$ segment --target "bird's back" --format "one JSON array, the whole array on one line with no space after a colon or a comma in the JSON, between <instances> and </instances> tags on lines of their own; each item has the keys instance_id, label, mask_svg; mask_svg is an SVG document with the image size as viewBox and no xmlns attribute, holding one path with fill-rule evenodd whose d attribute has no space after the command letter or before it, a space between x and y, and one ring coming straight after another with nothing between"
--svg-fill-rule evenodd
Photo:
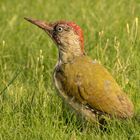
<instances>
[{"instance_id":1,"label":"bird's back","mask_svg":"<svg viewBox=\"0 0 140 140\"><path fill-rule=\"evenodd\" d=\"M110 115L114 115L120 118L124 118L131 117L133 114L133 105L126 95L121 89L111 75L103 66L96 62L91 60L89 57L85 56L80 57L80 56L75 58L72 62L65 64L58 65L55 72L55 79L58 83L59 81L59 86L57 84L57 88L60 86L66 96L76 98L77 102L79 102L82 104L86 105L88 104L91 108L96 109L102 112L106 113Z\"/></svg>"}]
</instances>

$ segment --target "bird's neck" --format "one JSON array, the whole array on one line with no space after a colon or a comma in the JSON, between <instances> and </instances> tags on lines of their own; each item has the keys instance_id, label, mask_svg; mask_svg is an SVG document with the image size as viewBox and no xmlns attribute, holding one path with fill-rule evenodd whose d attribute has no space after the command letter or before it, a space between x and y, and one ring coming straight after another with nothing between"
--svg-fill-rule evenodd
<instances>
[{"instance_id":1,"label":"bird's neck","mask_svg":"<svg viewBox=\"0 0 140 140\"><path fill-rule=\"evenodd\" d=\"M73 46L65 47L61 47L60 45L59 50L59 62L64 63L69 63L74 62L72 61L76 58L75 57L84 55L84 52L82 52L80 47L71 47Z\"/></svg>"}]
</instances>

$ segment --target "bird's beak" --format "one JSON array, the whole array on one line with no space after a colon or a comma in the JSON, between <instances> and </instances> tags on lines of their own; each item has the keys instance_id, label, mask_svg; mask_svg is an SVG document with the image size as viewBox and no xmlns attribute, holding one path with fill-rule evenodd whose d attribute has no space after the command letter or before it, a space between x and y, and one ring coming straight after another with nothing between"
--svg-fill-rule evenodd
<instances>
[{"instance_id":1,"label":"bird's beak","mask_svg":"<svg viewBox=\"0 0 140 140\"><path fill-rule=\"evenodd\" d=\"M50 37L52 37L53 31L53 27L49 24L43 21L30 18L25 17L24 19L28 21L42 29L46 31Z\"/></svg>"}]
</instances>

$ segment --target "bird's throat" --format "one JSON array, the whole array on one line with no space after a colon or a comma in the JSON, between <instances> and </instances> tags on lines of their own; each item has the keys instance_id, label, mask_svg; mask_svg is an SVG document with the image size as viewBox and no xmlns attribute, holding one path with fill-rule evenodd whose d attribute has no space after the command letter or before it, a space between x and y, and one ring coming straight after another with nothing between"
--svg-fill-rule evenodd
<instances>
[{"instance_id":1,"label":"bird's throat","mask_svg":"<svg viewBox=\"0 0 140 140\"><path fill-rule=\"evenodd\" d=\"M77 50L69 49L61 49L60 47L59 52L59 61L62 63L70 63L74 61L75 57L81 56L84 55L81 51L82 50L76 49Z\"/></svg>"}]
</instances>

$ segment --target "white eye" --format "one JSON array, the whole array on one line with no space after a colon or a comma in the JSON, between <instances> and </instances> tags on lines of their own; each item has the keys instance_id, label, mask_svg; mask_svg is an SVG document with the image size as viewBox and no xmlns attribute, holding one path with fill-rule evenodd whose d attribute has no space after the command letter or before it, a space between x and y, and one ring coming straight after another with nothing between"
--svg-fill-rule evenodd
<instances>
[{"instance_id":1,"label":"white eye","mask_svg":"<svg viewBox=\"0 0 140 140\"><path fill-rule=\"evenodd\" d=\"M57 29L58 32L62 32L63 30L63 28L59 26Z\"/></svg>"}]
</instances>

